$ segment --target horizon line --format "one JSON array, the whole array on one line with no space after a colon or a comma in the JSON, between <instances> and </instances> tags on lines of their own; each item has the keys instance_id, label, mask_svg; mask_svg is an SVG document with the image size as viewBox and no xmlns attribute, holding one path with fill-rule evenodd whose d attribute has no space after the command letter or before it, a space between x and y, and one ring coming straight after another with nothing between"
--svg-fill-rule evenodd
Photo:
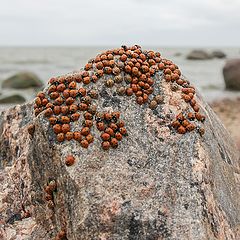
<instances>
[{"instance_id":1,"label":"horizon line","mask_svg":"<svg viewBox=\"0 0 240 240\"><path fill-rule=\"evenodd\" d=\"M37 47L42 48L47 47L45 48L55 47L59 48L63 47L68 48L74 48L78 47L85 48L113 48L117 46L122 46L122 44L118 45L117 44L101 45L89 45L85 44L75 45L67 44L59 45L55 44L57 45L48 44L50 45L34 45L20 45L1 45L0 43L0 48L8 48L12 47L21 48L25 47L28 48ZM166 45L145 44L139 46L144 47L163 48L240 48L240 44L239 46L235 45L220 45L216 46L210 45ZM127 46L131 46L136 44L127 44Z\"/></svg>"}]
</instances>

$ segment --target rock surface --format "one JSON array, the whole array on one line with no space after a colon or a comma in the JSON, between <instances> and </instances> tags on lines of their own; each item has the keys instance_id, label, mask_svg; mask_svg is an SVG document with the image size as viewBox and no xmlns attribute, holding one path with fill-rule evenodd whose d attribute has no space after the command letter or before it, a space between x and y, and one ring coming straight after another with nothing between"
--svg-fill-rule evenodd
<instances>
[{"instance_id":1,"label":"rock surface","mask_svg":"<svg viewBox=\"0 0 240 240\"><path fill-rule=\"evenodd\" d=\"M2 88L12 88L17 89L34 88L41 88L43 85L42 81L38 78L38 76L33 73L29 72L21 72L14 75L3 81L2 86Z\"/></svg>"},{"instance_id":2,"label":"rock surface","mask_svg":"<svg viewBox=\"0 0 240 240\"><path fill-rule=\"evenodd\" d=\"M12 103L18 104L23 103L26 101L24 97L18 94L11 94L13 95L9 95L5 96L7 95L0 96L0 104L11 104L9 103L13 104Z\"/></svg>"},{"instance_id":3,"label":"rock surface","mask_svg":"<svg viewBox=\"0 0 240 240\"><path fill-rule=\"evenodd\" d=\"M194 50L192 51L188 54L186 58L190 60L205 60L212 59L213 57L212 55L203 50Z\"/></svg>"},{"instance_id":4,"label":"rock surface","mask_svg":"<svg viewBox=\"0 0 240 240\"><path fill-rule=\"evenodd\" d=\"M81 148L78 142L74 141L57 142L51 126L42 112L35 118L32 103L14 107L1 113L0 118L0 189L1 194L0 211L0 239L20 239L43 240L54 239L64 229L68 239L115 240L123 239L140 240L171 239L175 240L232 239L236 240L240 238L240 178L239 155L228 133L209 106L197 95L196 100L207 118L204 124L206 133L202 136L196 131L179 134L169 126L176 114L189 108L188 104L181 97L181 90L165 80L161 70L153 77L164 100L156 109L152 110L144 105L138 105L133 97L119 96L114 94L114 88L108 88L101 83L109 77L104 75L96 84L100 92L98 103L99 110L110 111L119 110L128 130L128 136L121 141L118 148L105 151L101 148L101 141L98 130L93 126L94 142L87 149ZM58 188L53 193L53 206L46 199L45 187L55 180ZM75 163L71 166L65 166L65 158L70 154L75 155ZM29 124L34 127L29 135Z\"/></svg>"},{"instance_id":5,"label":"rock surface","mask_svg":"<svg viewBox=\"0 0 240 240\"><path fill-rule=\"evenodd\" d=\"M234 90L240 90L240 59L232 59L227 61L223 69L223 72L225 84L227 89Z\"/></svg>"}]
</instances>

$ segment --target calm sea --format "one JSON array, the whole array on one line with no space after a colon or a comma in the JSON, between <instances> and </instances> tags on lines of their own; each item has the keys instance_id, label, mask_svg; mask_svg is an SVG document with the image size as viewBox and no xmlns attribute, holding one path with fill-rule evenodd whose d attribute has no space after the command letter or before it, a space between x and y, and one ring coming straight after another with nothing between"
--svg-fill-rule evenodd
<instances>
[{"instance_id":1,"label":"calm sea","mask_svg":"<svg viewBox=\"0 0 240 240\"><path fill-rule=\"evenodd\" d=\"M100 52L109 48L107 47L25 47L0 47L0 82L10 76L21 71L31 71L35 73L46 83L50 77L59 75L79 69L86 63L88 59L92 58ZM224 90L224 83L222 71L226 59L217 59L202 61L196 61L186 60L186 55L192 49L188 48L153 48L143 47L146 49L152 49L161 52L162 56L174 61L180 68L184 74L200 91L205 98L209 101L222 97L239 95L239 93L230 92ZM222 48L221 50L226 53L228 58L240 57L240 48ZM20 92L29 99L33 98L35 93L29 90ZM0 90L3 93L7 90ZM211 51L214 49L205 49Z\"/></svg>"}]
</instances>

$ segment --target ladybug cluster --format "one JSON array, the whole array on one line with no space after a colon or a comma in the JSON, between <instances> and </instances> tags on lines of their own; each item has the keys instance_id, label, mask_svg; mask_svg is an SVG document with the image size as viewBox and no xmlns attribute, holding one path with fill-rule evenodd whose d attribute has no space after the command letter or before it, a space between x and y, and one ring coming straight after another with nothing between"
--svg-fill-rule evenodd
<instances>
[{"instance_id":1,"label":"ladybug cluster","mask_svg":"<svg viewBox=\"0 0 240 240\"><path fill-rule=\"evenodd\" d=\"M44 116L47 117L51 125L56 136L57 142L62 142L65 140L74 140L78 141L83 148L87 148L94 140L94 138L90 132L93 125L93 118L95 114L97 109L96 105L92 104L93 99L97 99L98 95L95 90L91 90L87 91L87 89L82 87L76 90L76 83L71 76L66 78L54 78L50 79L51 85L48 90L49 98L42 92L38 93L37 97L35 101L35 114L37 115L44 110ZM71 122L77 122L80 117L82 111L84 119L82 123L82 129L79 131L71 131Z\"/></svg>"},{"instance_id":2,"label":"ladybug cluster","mask_svg":"<svg viewBox=\"0 0 240 240\"><path fill-rule=\"evenodd\" d=\"M53 199L53 193L57 191L57 184L55 180L51 180L44 189L45 193L45 197L44 198L47 202L47 206L52 210L54 210L55 205ZM57 234L54 239L56 240L60 240L67 239L66 231L65 229L61 229ZM69 161L70 162L71 162L70 158ZM66 163L67 165L67 161L66 159Z\"/></svg>"},{"instance_id":3,"label":"ladybug cluster","mask_svg":"<svg viewBox=\"0 0 240 240\"><path fill-rule=\"evenodd\" d=\"M131 47L122 46L121 48L110 50L100 54L86 64L83 71L76 72L73 74L49 79L49 87L47 93L41 92L37 95L34 107L36 116L43 111L52 126L58 142L68 141L73 140L78 141L83 148L87 148L94 141L94 137L91 133L91 130L94 125L102 132L101 137L103 141L102 148L106 150L111 147L116 148L123 135L126 135L126 128L118 126L116 122L107 119L112 113L101 113L97 111L96 99L98 99L98 91L93 88L95 83L101 79L105 81L104 85L109 88L114 88L117 94L121 96L134 96L138 105L147 104L153 110L164 101L163 96L155 94L154 89L157 85L153 77L157 71L162 71L164 75L164 80L179 87L182 92L182 97L184 101L190 105L194 112L192 114L196 119L199 112L199 107L194 99L195 89L188 81L181 78L181 73L177 66L171 61L162 58L160 53L151 51L143 51L140 46L136 45ZM184 120L177 116L172 125L178 133L182 134L195 129L194 123L189 123L187 115ZM82 115L83 118L81 130L76 130L76 124L73 122L79 122ZM111 77L101 78L106 75ZM119 120L118 124L123 122Z\"/></svg>"},{"instance_id":4,"label":"ladybug cluster","mask_svg":"<svg viewBox=\"0 0 240 240\"><path fill-rule=\"evenodd\" d=\"M118 146L118 142L122 140L122 137L127 135L127 131L125 127L123 126L125 125L124 121L120 120L120 114L119 112L115 112L111 113L107 112L105 113L101 113L97 114L96 119L97 124L96 125L98 130L102 132L101 137L102 141L102 148L107 151L110 147L115 148L119 147Z\"/></svg>"},{"instance_id":5,"label":"ladybug cluster","mask_svg":"<svg viewBox=\"0 0 240 240\"><path fill-rule=\"evenodd\" d=\"M197 120L203 122L205 121L205 116L204 116L197 112L197 113L188 112L187 114L181 113L176 116L176 120L171 123L171 126L176 129L178 133L183 134L187 133L185 132L190 132L194 130L196 127L194 123L191 121ZM197 129L201 136L204 134L204 128L197 127Z\"/></svg>"},{"instance_id":6,"label":"ladybug cluster","mask_svg":"<svg viewBox=\"0 0 240 240\"><path fill-rule=\"evenodd\" d=\"M48 207L51 209L55 208L54 207L53 196L53 192L57 190L57 185L55 180L51 180L53 181L50 181L48 185L46 186L45 191L45 199L48 203Z\"/></svg>"},{"instance_id":7,"label":"ladybug cluster","mask_svg":"<svg viewBox=\"0 0 240 240\"><path fill-rule=\"evenodd\" d=\"M179 113L176 117L176 120L171 123L171 126L176 129L178 133L183 134L187 132L193 131L194 129L198 129L197 130L202 137L205 132L204 128L197 126L192 122L196 120L203 123L204 123L205 119L205 116L199 113L200 108L197 104L195 98L194 100L195 89L194 87L189 85L189 82L187 82L188 86L186 86L181 89L182 93L182 97L187 104L188 102L194 111L195 112L182 113L184 112Z\"/></svg>"}]
</instances>

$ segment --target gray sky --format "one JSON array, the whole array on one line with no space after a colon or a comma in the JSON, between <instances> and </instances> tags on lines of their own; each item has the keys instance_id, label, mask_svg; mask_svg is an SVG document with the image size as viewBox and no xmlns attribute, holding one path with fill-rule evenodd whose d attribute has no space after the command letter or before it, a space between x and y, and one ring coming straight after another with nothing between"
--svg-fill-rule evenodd
<instances>
[{"instance_id":1,"label":"gray sky","mask_svg":"<svg viewBox=\"0 0 240 240\"><path fill-rule=\"evenodd\" d=\"M240 46L240 0L84 0L42 0L38 1L30 0L0 0L0 45L111 45L132 44L164 46Z\"/></svg>"}]
</instances>

